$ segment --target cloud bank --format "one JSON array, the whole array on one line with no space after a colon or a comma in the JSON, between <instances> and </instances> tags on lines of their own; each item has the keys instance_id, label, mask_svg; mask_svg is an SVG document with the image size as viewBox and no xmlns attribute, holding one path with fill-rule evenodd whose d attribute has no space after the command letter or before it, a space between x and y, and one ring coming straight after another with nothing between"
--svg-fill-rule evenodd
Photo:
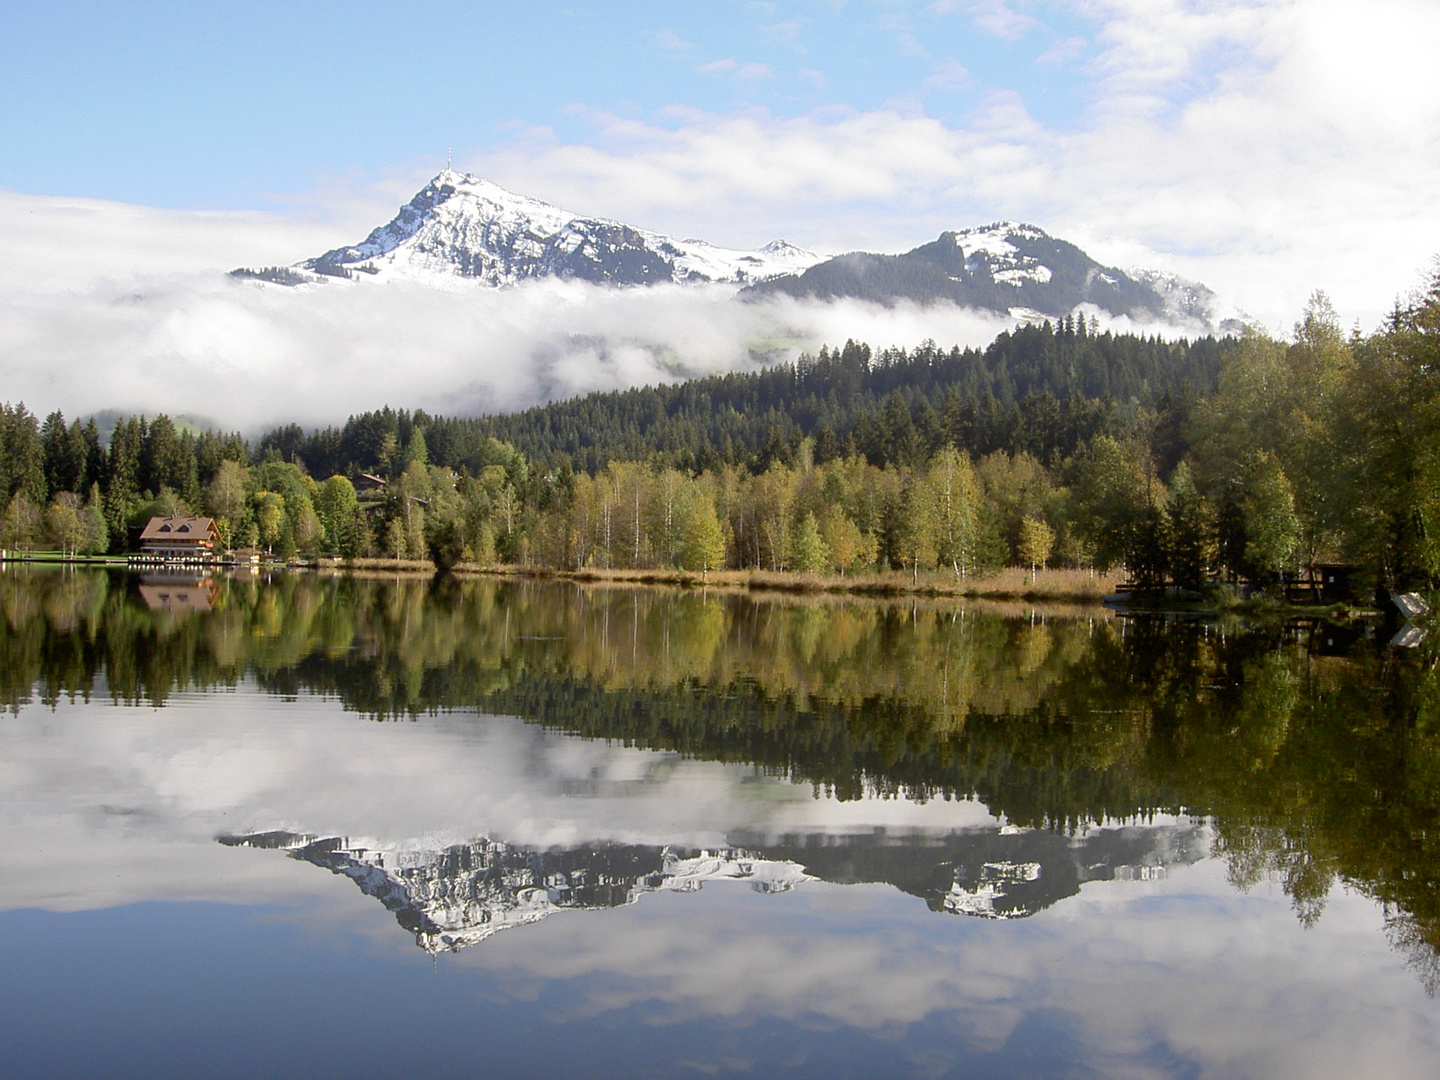
<instances>
[{"instance_id":1,"label":"cloud bank","mask_svg":"<svg viewBox=\"0 0 1440 1080\"><path fill-rule=\"evenodd\" d=\"M504 411L577 394L748 368L852 337L880 346L911 346L930 336L947 344L984 345L1009 321L952 307L888 309L861 303L736 302L733 286L612 289L572 281L540 280L500 292L458 282L453 289L363 280L292 289L230 279L219 268L266 248L296 257L334 228L261 215L196 215L98 203L68 203L12 197L0 202L0 228L16 236L18 258L0 271L0 397L44 413L59 407L70 417L106 409L187 415L250 431L289 421L317 427L387 404L454 416Z\"/></svg>"},{"instance_id":2,"label":"cloud bank","mask_svg":"<svg viewBox=\"0 0 1440 1080\"><path fill-rule=\"evenodd\" d=\"M733 288L672 286L619 290L566 281L538 281L514 289L442 291L406 283L328 285L292 290L208 277L155 278L120 296L101 288L82 294L0 297L0 350L5 396L41 413L59 407L70 417L109 408L195 416L247 431L288 421L319 427L386 404L453 416L505 411L580 394L745 369L854 337L880 346L911 346L930 336L947 344L985 345L1010 321L954 307L888 309L862 303L738 303Z\"/></svg>"}]
</instances>

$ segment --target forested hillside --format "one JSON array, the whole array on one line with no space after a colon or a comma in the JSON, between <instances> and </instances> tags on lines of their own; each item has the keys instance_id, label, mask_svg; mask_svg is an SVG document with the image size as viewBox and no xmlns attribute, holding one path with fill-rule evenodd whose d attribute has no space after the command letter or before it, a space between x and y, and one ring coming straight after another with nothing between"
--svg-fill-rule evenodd
<instances>
[{"instance_id":1,"label":"forested hillside","mask_svg":"<svg viewBox=\"0 0 1440 1080\"><path fill-rule=\"evenodd\" d=\"M179 432L167 417L127 419L103 447L97 429L53 414L41 423L20 405L0 412L0 490L6 498L0 546L123 551L150 514L202 509L216 518L227 541L284 555L319 552L571 568L757 568L806 572L898 571L963 577L1008 564L1123 567L1141 586L1202 586L1220 576L1268 585L1327 562L1352 561L1361 582L1433 588L1440 574L1440 278L1372 336L1343 335L1324 296L1316 295L1287 342L1253 332L1238 340L1178 342L1104 333L1070 320L1003 333L987 350L874 351L859 342L761 372L580 398L505 416L459 419L384 409L316 433L279 428L250 446L237 435Z\"/></svg>"},{"instance_id":2,"label":"forested hillside","mask_svg":"<svg viewBox=\"0 0 1440 1080\"><path fill-rule=\"evenodd\" d=\"M1213 392L1224 357L1236 347L1234 339L1167 342L1158 338L1099 333L1070 318L1001 334L987 349L942 349L930 341L912 350L878 351L856 342L766 370L580 397L511 414L472 419L448 419L388 410L353 417L343 426L307 435L296 426L272 432L260 441L261 452L274 448L284 460L300 459L316 476L385 466L386 437L406 445L414 428L423 428L430 461L477 473L489 462L488 440L506 441L536 463L594 474L612 461L656 461L693 471L727 464L762 469L773 460L791 461L802 438L813 438L816 461L858 452L876 466L916 464L950 442L975 454L1027 452L1046 462L1069 455L1101 433L1115 433L1142 408L1162 414L1173 427L1181 424L1189 401Z\"/></svg>"}]
</instances>

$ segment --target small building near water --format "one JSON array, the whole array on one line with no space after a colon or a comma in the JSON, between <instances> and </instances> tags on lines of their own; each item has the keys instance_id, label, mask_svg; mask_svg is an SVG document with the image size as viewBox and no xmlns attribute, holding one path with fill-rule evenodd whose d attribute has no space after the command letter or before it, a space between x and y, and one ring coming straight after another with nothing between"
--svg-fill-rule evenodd
<instances>
[{"instance_id":1,"label":"small building near water","mask_svg":"<svg viewBox=\"0 0 1440 1080\"><path fill-rule=\"evenodd\" d=\"M1316 595L1315 599L1321 602L1330 603L1363 599L1357 586L1357 580L1362 569L1358 564L1338 563L1316 563L1314 567Z\"/></svg>"},{"instance_id":2,"label":"small building near water","mask_svg":"<svg viewBox=\"0 0 1440 1080\"><path fill-rule=\"evenodd\" d=\"M212 518L204 517L153 517L140 535L141 557L164 561L179 560L206 560L215 558L220 540L219 531Z\"/></svg>"}]
</instances>

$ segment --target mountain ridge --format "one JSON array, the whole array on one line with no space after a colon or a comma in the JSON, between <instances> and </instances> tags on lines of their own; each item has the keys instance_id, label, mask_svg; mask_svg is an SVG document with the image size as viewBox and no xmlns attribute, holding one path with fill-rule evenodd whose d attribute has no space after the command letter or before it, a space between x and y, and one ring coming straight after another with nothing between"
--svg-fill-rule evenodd
<instances>
[{"instance_id":1,"label":"mountain ridge","mask_svg":"<svg viewBox=\"0 0 1440 1080\"><path fill-rule=\"evenodd\" d=\"M936 239L896 255L858 251L827 257L778 239L754 251L729 250L698 239L679 239L607 218L576 214L473 175L446 168L425 185L390 221L372 230L364 239L292 265L233 269L232 275L291 287L366 277L448 287L467 281L497 289L544 277L630 287L664 284L724 284L737 286L739 298L856 299L884 305L950 303L1024 320L1056 319L1078 312L1169 324L1204 333L1236 329L1217 317L1215 294L1202 284L1152 269L1126 270L1101 264L1073 243L1054 237L1035 225L1010 220L940 233Z\"/></svg>"},{"instance_id":2,"label":"mountain ridge","mask_svg":"<svg viewBox=\"0 0 1440 1080\"><path fill-rule=\"evenodd\" d=\"M426 953L455 952L482 942L503 930L535 923L558 912L620 908L658 892L694 893L710 882L743 882L758 894L781 894L815 881L837 884L885 883L921 900L934 912L996 920L1023 919L1076 895L1091 881L1151 881L1206 857L1214 838L1208 826L1194 822L1148 827L1099 828L1074 836L1012 826L960 830L932 837L829 834L772 838L757 835L713 849L594 841L567 847L534 847L481 835L449 844L428 840L399 842L276 831L221 835L216 841L226 847L271 849L349 879L390 911Z\"/></svg>"},{"instance_id":3,"label":"mountain ridge","mask_svg":"<svg viewBox=\"0 0 1440 1080\"><path fill-rule=\"evenodd\" d=\"M890 306L905 300L922 304L944 302L1021 317L1061 318L1086 307L1117 317L1198 324L1203 330L1215 329L1215 294L1202 284L1154 270L1127 271L1099 263L1077 246L1030 224L1007 220L968 229L944 231L934 240L897 255L853 251L818 263L796 273L779 276L741 288L741 298L755 300L781 294L800 299L857 299Z\"/></svg>"},{"instance_id":4,"label":"mountain ridge","mask_svg":"<svg viewBox=\"0 0 1440 1080\"><path fill-rule=\"evenodd\" d=\"M416 280L435 286L466 278L495 288L539 277L560 277L613 285L716 282L741 285L802 269L823 257L779 239L751 252L721 248L700 240L681 240L609 219L575 214L532 197L512 192L488 180L446 168L419 191L387 224L377 227L359 244L341 247L289 267L239 268L231 273L284 285L314 284L330 278L353 278L356 274Z\"/></svg>"}]
</instances>

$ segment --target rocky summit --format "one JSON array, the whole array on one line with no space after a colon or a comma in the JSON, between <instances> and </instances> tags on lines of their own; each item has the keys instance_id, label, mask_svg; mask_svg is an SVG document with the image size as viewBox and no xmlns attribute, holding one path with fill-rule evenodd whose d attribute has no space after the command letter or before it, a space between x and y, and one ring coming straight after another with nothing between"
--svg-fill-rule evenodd
<instances>
[{"instance_id":1,"label":"rocky summit","mask_svg":"<svg viewBox=\"0 0 1440 1080\"><path fill-rule=\"evenodd\" d=\"M334 249L295 265L236 269L231 275L287 286L318 284L341 279L407 280L444 288L470 283L499 288L538 278L560 278L613 286L710 283L736 286L742 298L853 299L885 305L948 303L1020 319L1058 318L1080 311L1168 325L1199 333L1239 330L1218 315L1215 295L1202 284L1153 270L1126 270L1101 264L1074 244L1051 236L1034 225L1009 221L943 233L935 240L898 255L855 252L828 258L778 239L753 252L725 249L697 239L682 240L612 220L576 214L478 177L446 168L361 243Z\"/></svg>"},{"instance_id":2,"label":"rocky summit","mask_svg":"<svg viewBox=\"0 0 1440 1080\"><path fill-rule=\"evenodd\" d=\"M700 240L680 240L610 220L578 215L533 198L513 193L487 180L447 169L425 186L393 218L356 245L335 249L294 266L236 270L233 274L292 285L365 275L446 284L465 278L488 286L504 286L539 277L559 277L612 285L715 282L741 285L803 270L822 257L778 239L753 252L719 248Z\"/></svg>"}]
</instances>

